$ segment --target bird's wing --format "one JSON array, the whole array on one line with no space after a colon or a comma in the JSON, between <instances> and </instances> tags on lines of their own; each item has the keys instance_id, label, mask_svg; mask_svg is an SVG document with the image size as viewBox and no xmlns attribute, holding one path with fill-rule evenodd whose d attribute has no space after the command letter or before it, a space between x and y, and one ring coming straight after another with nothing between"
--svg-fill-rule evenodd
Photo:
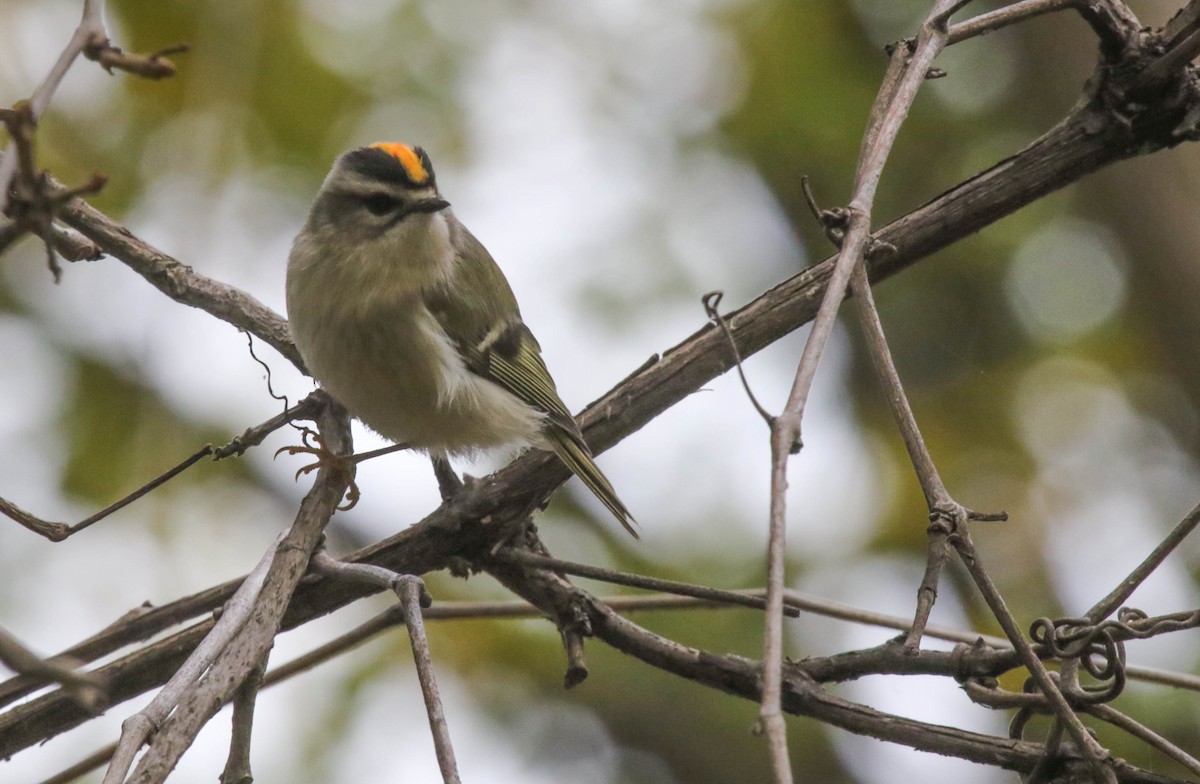
<instances>
[{"instance_id":1,"label":"bird's wing","mask_svg":"<svg viewBox=\"0 0 1200 784\"><path fill-rule=\"evenodd\" d=\"M490 294L483 301L465 302L448 289L427 291L424 302L456 347L470 371L496 384L547 417L546 437L549 446L603 503L636 539L635 521L595 462L578 426L558 394L535 337L521 319L515 297L499 268L483 246L459 224L456 239L461 249L456 269L457 285Z\"/></svg>"},{"instance_id":2,"label":"bird's wing","mask_svg":"<svg viewBox=\"0 0 1200 784\"><path fill-rule=\"evenodd\" d=\"M493 330L485 339L468 351L467 364L472 371L492 381L540 412L546 413L552 422L574 438L582 440L573 418L558 394L555 384L541 355L540 348L532 333L523 322L515 321Z\"/></svg>"},{"instance_id":3,"label":"bird's wing","mask_svg":"<svg viewBox=\"0 0 1200 784\"><path fill-rule=\"evenodd\" d=\"M635 527L636 522L596 463L580 430L556 392L555 386L543 361L536 341L524 323L514 322L498 333L496 338L470 353L468 367L497 384L538 410L547 413L550 425L544 431L550 447L601 501L634 538L639 538Z\"/></svg>"},{"instance_id":4,"label":"bird's wing","mask_svg":"<svg viewBox=\"0 0 1200 784\"><path fill-rule=\"evenodd\" d=\"M495 383L540 412L547 414L551 421L582 442L582 437L570 413L558 395L554 382L541 356L540 344L522 321L515 297L501 271L483 245L461 225L457 223L455 241L460 251L454 272L454 285L457 289L488 293L477 301L465 301L450 289L434 289L426 292L424 302L458 350L468 368L474 373Z\"/></svg>"}]
</instances>

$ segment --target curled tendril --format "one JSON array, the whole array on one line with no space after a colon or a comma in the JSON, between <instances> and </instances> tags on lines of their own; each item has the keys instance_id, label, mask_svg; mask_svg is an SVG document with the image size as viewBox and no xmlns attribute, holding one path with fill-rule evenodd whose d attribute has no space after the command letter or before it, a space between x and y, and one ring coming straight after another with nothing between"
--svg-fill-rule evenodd
<instances>
[{"instance_id":1,"label":"curled tendril","mask_svg":"<svg viewBox=\"0 0 1200 784\"><path fill-rule=\"evenodd\" d=\"M1095 623L1089 618L1068 617L1055 619L1039 618L1030 627L1030 638L1043 648L1046 656L1061 660L1077 660L1085 671L1104 685L1071 689L1071 696L1082 703L1099 704L1113 699L1123 691L1126 682L1124 641L1147 638L1200 626L1200 610L1188 611L1153 617L1138 608L1124 607L1117 612L1115 619Z\"/></svg>"},{"instance_id":2,"label":"curled tendril","mask_svg":"<svg viewBox=\"0 0 1200 784\"><path fill-rule=\"evenodd\" d=\"M1098 704L1110 701L1121 694L1127 682L1124 645L1117 631L1118 622L1094 624L1087 618L1062 618L1058 619L1040 618L1031 625L1030 637L1043 648L1050 657L1061 660L1077 660L1082 668L1102 685L1068 689L1069 696L1079 703Z\"/></svg>"},{"instance_id":3,"label":"curled tendril","mask_svg":"<svg viewBox=\"0 0 1200 784\"><path fill-rule=\"evenodd\" d=\"M1031 707L1023 707L1016 711L1009 723L1008 731L1010 740L1023 740L1025 729L1030 720L1039 712Z\"/></svg>"}]
</instances>

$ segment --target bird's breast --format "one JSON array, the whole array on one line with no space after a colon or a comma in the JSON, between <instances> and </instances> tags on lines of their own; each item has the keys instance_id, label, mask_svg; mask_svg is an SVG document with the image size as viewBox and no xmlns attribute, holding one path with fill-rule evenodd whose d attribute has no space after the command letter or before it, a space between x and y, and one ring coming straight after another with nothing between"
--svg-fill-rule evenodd
<instances>
[{"instance_id":1,"label":"bird's breast","mask_svg":"<svg viewBox=\"0 0 1200 784\"><path fill-rule=\"evenodd\" d=\"M446 333L416 295L381 299L378 292L365 292L351 308L326 310L323 315L310 321L302 318L293 320L293 334L309 369L322 386L368 427L389 439L438 453L461 454L498 446L538 442L543 417L525 403L492 382L471 372Z\"/></svg>"}]
</instances>

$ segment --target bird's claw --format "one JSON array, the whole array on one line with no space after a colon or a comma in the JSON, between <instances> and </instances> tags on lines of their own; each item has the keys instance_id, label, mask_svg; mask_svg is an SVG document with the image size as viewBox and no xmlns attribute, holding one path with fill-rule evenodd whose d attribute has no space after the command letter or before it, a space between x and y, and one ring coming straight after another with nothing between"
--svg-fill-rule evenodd
<instances>
[{"instance_id":1,"label":"bird's claw","mask_svg":"<svg viewBox=\"0 0 1200 784\"><path fill-rule=\"evenodd\" d=\"M291 456L306 454L315 457L315 461L299 468L295 474L295 480L316 470L326 468L339 473L344 477L347 484L344 502L335 508L340 511L347 511L353 508L360 499L361 495L354 478L354 467L356 462L353 458L335 453L327 447L319 434L307 428L302 428L303 445L286 446L276 450L274 457L284 454Z\"/></svg>"}]
</instances>

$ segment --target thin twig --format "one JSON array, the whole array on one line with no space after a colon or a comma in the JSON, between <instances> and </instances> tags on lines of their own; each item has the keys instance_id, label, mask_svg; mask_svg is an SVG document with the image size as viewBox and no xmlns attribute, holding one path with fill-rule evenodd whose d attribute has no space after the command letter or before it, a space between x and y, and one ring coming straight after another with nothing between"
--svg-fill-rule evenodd
<instances>
[{"instance_id":1,"label":"thin twig","mask_svg":"<svg viewBox=\"0 0 1200 784\"><path fill-rule=\"evenodd\" d=\"M1185 751L1161 735L1125 714L1107 705L1094 705L1087 708L1087 712L1122 729L1158 750L1188 770L1194 775L1200 776L1200 760Z\"/></svg>"},{"instance_id":2,"label":"thin twig","mask_svg":"<svg viewBox=\"0 0 1200 784\"><path fill-rule=\"evenodd\" d=\"M956 506L943 482L925 443L906 395L885 336L864 264L855 264L850 283L856 302L866 344L879 381L901 435L931 514L936 509ZM927 550L926 567L917 594L917 605L913 621L906 635L905 646L912 651L917 649L936 599L940 574L948 556L948 537L951 529L932 516L927 531Z\"/></svg>"},{"instance_id":3,"label":"thin twig","mask_svg":"<svg viewBox=\"0 0 1200 784\"><path fill-rule=\"evenodd\" d=\"M567 628L559 630L567 658L567 667L564 676L564 688L568 690L573 688L587 679L589 672L584 651L584 635L575 628Z\"/></svg>"},{"instance_id":4,"label":"thin twig","mask_svg":"<svg viewBox=\"0 0 1200 784\"><path fill-rule=\"evenodd\" d=\"M450 501L463 487L463 481L457 474L448 460L440 456L431 456L432 469L439 488L439 493L444 502ZM394 445L398 447L403 447L406 445ZM396 451L393 446L392 451Z\"/></svg>"},{"instance_id":5,"label":"thin twig","mask_svg":"<svg viewBox=\"0 0 1200 784\"><path fill-rule=\"evenodd\" d=\"M923 492L927 507L931 510L952 500L942 480L924 440L901 381L887 342L864 265L856 265L851 277L851 287L857 305L865 341L879 380Z\"/></svg>"},{"instance_id":6,"label":"thin twig","mask_svg":"<svg viewBox=\"0 0 1200 784\"><path fill-rule=\"evenodd\" d=\"M70 525L61 523L46 521L24 510L5 499L0 498L0 514L3 514L33 532L53 542L64 541L70 534Z\"/></svg>"},{"instance_id":7,"label":"thin twig","mask_svg":"<svg viewBox=\"0 0 1200 784\"><path fill-rule=\"evenodd\" d=\"M269 671L264 678L264 688L313 668L404 622L403 608L396 604L336 638ZM461 601L439 602L423 611L425 621L451 621L540 618L545 612L522 599L485 602ZM728 602L682 596L618 596L602 597L597 600L620 612L705 609L727 609L731 607ZM809 599L789 599L789 604L818 613L821 602ZM963 632L942 631L946 634L953 634L972 640L980 637ZM763 594L761 590L753 589L746 594ZM1008 646L1007 640L995 638L1003 646Z\"/></svg>"},{"instance_id":8,"label":"thin twig","mask_svg":"<svg viewBox=\"0 0 1200 784\"><path fill-rule=\"evenodd\" d=\"M0 118L8 132L13 152L9 155L18 162L9 186L13 198L0 214L7 214L13 218L18 230L35 231L45 238L43 244L46 254L48 267L56 284L61 282L62 270L53 246L49 239L54 207L45 194L44 179L34 163L34 140L37 122L28 102L18 105L11 110L0 108Z\"/></svg>"},{"instance_id":9,"label":"thin twig","mask_svg":"<svg viewBox=\"0 0 1200 784\"><path fill-rule=\"evenodd\" d=\"M1036 16L1081 6L1085 0L1022 0L950 26L948 33L947 45L953 45L969 39L989 33Z\"/></svg>"},{"instance_id":10,"label":"thin twig","mask_svg":"<svg viewBox=\"0 0 1200 784\"><path fill-rule=\"evenodd\" d=\"M170 628L211 612L230 598L240 581L232 582L157 608L141 607L126 613L118 620L90 638L55 656L52 660L70 659L82 663L94 661L132 643L161 634ZM759 599L731 604L730 592L718 591L713 599L694 599L687 596L615 596L603 599L619 611L697 607L763 606L761 588L731 592ZM426 619L488 617L535 617L539 614L524 601L506 602L441 602L426 612ZM701 592L716 590L619 572L600 571L587 573L597 579L656 590L659 585L668 590L688 591L697 587ZM19 676L0 684L0 705L34 692L44 682ZM570 562L550 561L559 569L574 569ZM797 605L802 609L814 611L817 605ZM789 594L788 603L804 601ZM788 608L788 616L797 616L796 610ZM581 571L589 567L578 565Z\"/></svg>"},{"instance_id":11,"label":"thin twig","mask_svg":"<svg viewBox=\"0 0 1200 784\"><path fill-rule=\"evenodd\" d=\"M408 443L397 443L391 445L355 454L350 459L357 464L379 457L398 452L413 449Z\"/></svg>"},{"instance_id":12,"label":"thin twig","mask_svg":"<svg viewBox=\"0 0 1200 784\"><path fill-rule=\"evenodd\" d=\"M408 628L408 639L413 649L413 661L416 666L416 676L421 685L421 694L425 699L425 708L433 735L433 744L444 784L458 784L458 769L442 704L430 654L430 642L425 635L425 624L421 619L421 608L430 606L431 600L420 577L402 574L368 563L349 563L330 556L322 549L312 555L312 568L316 573L342 580L348 580L395 592L400 599L400 608L404 623Z\"/></svg>"},{"instance_id":13,"label":"thin twig","mask_svg":"<svg viewBox=\"0 0 1200 784\"><path fill-rule=\"evenodd\" d=\"M720 314L719 305L724 295L723 291L711 291L702 296L701 300L706 313L714 325L721 329L727 340L733 357L734 363L746 395L755 409L768 427L772 425L774 418L761 404L754 393L750 385L744 369L741 355L729 324Z\"/></svg>"},{"instance_id":14,"label":"thin twig","mask_svg":"<svg viewBox=\"0 0 1200 784\"><path fill-rule=\"evenodd\" d=\"M7 247L28 232L38 236L51 246L61 257L70 262L87 261L96 261L103 257L103 253L96 244L73 231L51 224L47 230L43 225L29 225L28 222L14 220L0 225L0 254L3 254Z\"/></svg>"},{"instance_id":15,"label":"thin twig","mask_svg":"<svg viewBox=\"0 0 1200 784\"><path fill-rule=\"evenodd\" d=\"M846 212L847 224L837 265L852 264L849 272L855 295L864 299L860 312L876 369L885 388L931 512L930 540L926 571L918 595L918 609L905 644L916 647L935 599L938 575L946 558L947 537L951 537L989 605L1074 740L1081 745L1098 780L1112 780L1112 769L1104 763L1111 757L1088 733L1015 625L1010 613L979 563L966 529L967 511L951 499L924 444L902 388L875 310L864 263L873 193L890 145L932 58L946 42L945 20L956 7L954 3L938 3L924 26L906 70L894 90L880 89L889 98L884 119L872 124L868 139L879 142L880 151L864 142L855 196ZM841 296L832 280L822 311L832 295ZM797 385L803 380L798 369Z\"/></svg>"},{"instance_id":16,"label":"thin twig","mask_svg":"<svg viewBox=\"0 0 1200 784\"><path fill-rule=\"evenodd\" d=\"M493 556L496 560L622 585L763 610L767 605L762 598L742 593L617 571L585 564L576 563L512 548L501 548ZM798 617L798 612L793 610L782 612L789 617Z\"/></svg>"},{"instance_id":17,"label":"thin twig","mask_svg":"<svg viewBox=\"0 0 1200 784\"><path fill-rule=\"evenodd\" d=\"M286 411L256 426L250 428L220 448L214 448L210 445L205 446L175 466L126 496L74 525L45 521L0 497L0 512L32 531L54 542L62 541L74 534L81 531L148 494L201 460L210 455L216 460L242 455L250 448L258 445L271 433L294 420L310 418L318 412L328 399L323 393L315 392ZM356 461L366 458L356 455ZM395 450L390 448L376 452Z\"/></svg>"},{"instance_id":18,"label":"thin twig","mask_svg":"<svg viewBox=\"0 0 1200 784\"><path fill-rule=\"evenodd\" d=\"M66 201L58 212L58 218L93 242L107 255L127 266L173 300L189 306L201 308L210 314L258 337L285 357L302 372L306 372L303 362L291 341L286 320L244 291L199 274L190 267L136 237L133 233L81 199L76 198ZM47 174L47 191L54 197L68 189L61 183ZM8 161L12 156L5 154L4 161Z\"/></svg>"},{"instance_id":19,"label":"thin twig","mask_svg":"<svg viewBox=\"0 0 1200 784\"><path fill-rule=\"evenodd\" d=\"M21 509L12 503L0 498L0 512L32 531L54 542L62 541L79 532L139 499L184 471L204 457L213 453L213 447L207 445L172 468L126 496L72 526L67 524L45 521Z\"/></svg>"},{"instance_id":20,"label":"thin twig","mask_svg":"<svg viewBox=\"0 0 1200 784\"><path fill-rule=\"evenodd\" d=\"M31 118L35 123L43 114L70 67L82 51L88 40L94 34L104 32L104 0L84 0L82 19L68 43L49 72L35 90L28 103ZM9 200L9 192L18 164L17 155L13 154L16 148L15 141L8 146L8 152L0 162L0 214L7 211Z\"/></svg>"},{"instance_id":21,"label":"thin twig","mask_svg":"<svg viewBox=\"0 0 1200 784\"><path fill-rule=\"evenodd\" d=\"M337 637L270 670L263 679L262 688L269 688L327 662L404 623L403 606L396 604ZM425 621L451 621L540 618L545 616L545 611L521 599L494 601L442 601L423 611ZM804 595L789 588L784 599L787 607L827 617L902 631L909 629L912 620ZM597 601L617 612L731 609L729 603L682 596L600 596ZM973 680L962 682L963 689L975 702L998 709L1012 709L1026 705L1045 706L1043 695L1011 692L993 688L985 689ZM1012 651L1012 645L1006 638L932 624L926 627L926 636L973 646L979 643L1001 651ZM1200 676L1129 666L1125 672L1130 678L1200 692ZM41 784L66 784L102 766L111 759L116 743L103 748ZM765 596L765 589L747 589L738 592L753 596ZM923 650L922 655L928 657L931 652Z\"/></svg>"},{"instance_id":22,"label":"thin twig","mask_svg":"<svg viewBox=\"0 0 1200 784\"><path fill-rule=\"evenodd\" d=\"M310 568L314 573L339 580L344 580L367 585L380 590L397 590L398 582L401 576L392 570L371 564L349 562L334 558L323 549L318 549L310 558Z\"/></svg>"},{"instance_id":23,"label":"thin twig","mask_svg":"<svg viewBox=\"0 0 1200 784\"><path fill-rule=\"evenodd\" d=\"M219 460L234 456L240 456L252 447L260 445L270 434L294 421L311 419L327 404L328 398L323 392L318 391L309 395L299 402L285 411L259 424L248 429L223 446L213 450L213 460Z\"/></svg>"},{"instance_id":24,"label":"thin twig","mask_svg":"<svg viewBox=\"0 0 1200 784\"><path fill-rule=\"evenodd\" d=\"M918 592L917 606L913 621L906 635L905 646L911 650L917 649L936 599L940 574L948 557L948 538L957 524L957 516L964 515L964 519L1007 520L1006 513L981 514L966 509L954 501L944 484L924 440L901 381L887 342L864 265L860 263L855 268L851 277L851 288L856 300L865 340L872 362L916 474L930 512L930 524L927 529L927 555L926 566Z\"/></svg>"},{"instance_id":25,"label":"thin twig","mask_svg":"<svg viewBox=\"0 0 1200 784\"><path fill-rule=\"evenodd\" d=\"M1137 567L1111 592L1086 613L1086 617L1093 623L1098 623L1110 615L1129 598L1139 585L1155 571L1158 567L1191 532L1200 522L1200 505L1196 505L1175 527L1141 564Z\"/></svg>"},{"instance_id":26,"label":"thin twig","mask_svg":"<svg viewBox=\"0 0 1200 784\"><path fill-rule=\"evenodd\" d=\"M32 133L69 69L80 54L99 61L107 70L115 67L150 78L160 78L174 74L174 65L163 55L184 50L179 46L147 57L122 52L108 42L103 0L84 0L81 20L51 69L39 84L28 101L16 107L21 127L17 128L10 122L10 141L7 154L0 158L0 216L9 213L12 187L18 175L25 186L21 198L31 198L32 212L21 217L15 222L40 235L45 241L49 267L57 282L62 278L55 251L62 250L68 259L98 258L98 247L61 233L52 226L57 205L48 194L46 177L38 175L32 161ZM94 180L94 185L82 190L93 191L104 183Z\"/></svg>"},{"instance_id":27,"label":"thin twig","mask_svg":"<svg viewBox=\"0 0 1200 784\"><path fill-rule=\"evenodd\" d=\"M902 631L906 631L911 628L911 620L841 604L827 600L808 597L789 589L784 596L787 606L827 617ZM1200 692L1200 676L1145 667L1127 666L1124 671L1129 678L1151 683L1156 683ZM1015 650L1009 639L966 630L961 630L931 624L925 627L925 636L971 645L981 642L990 647L1000 650ZM745 593L762 595L766 592L761 589L752 589ZM622 609L616 605L611 605L616 609Z\"/></svg>"},{"instance_id":28,"label":"thin twig","mask_svg":"<svg viewBox=\"0 0 1200 784\"><path fill-rule=\"evenodd\" d=\"M422 607L428 604L423 582L418 577L404 576L398 591L403 607L419 681L421 685L440 769L445 784L456 784L460 781L452 745L429 654L429 647L422 619Z\"/></svg>"},{"instance_id":29,"label":"thin twig","mask_svg":"<svg viewBox=\"0 0 1200 784\"><path fill-rule=\"evenodd\" d=\"M324 550L318 550L311 559L311 566L317 574L357 582L394 591L401 601L400 607L409 635L414 660L426 708L441 773L445 784L456 784L460 781L451 741L432 665L422 617L422 608L430 606L431 600L420 578L409 575L402 575L376 565L346 562L331 557Z\"/></svg>"},{"instance_id":30,"label":"thin twig","mask_svg":"<svg viewBox=\"0 0 1200 784\"><path fill-rule=\"evenodd\" d=\"M1046 693L1058 716L1077 743L1083 744L1095 774L1101 780L1111 779L1113 773L1103 762L1110 756L1087 732L1039 662L1015 626L998 592L994 590L978 562L965 529L967 511L950 497L925 445L891 357L873 299L865 268L861 260L855 265L851 280L854 295L860 303L860 316L878 375L886 391L888 400L931 511L927 565L918 594L917 612L905 644L916 648L937 594L938 575L946 560L948 537L959 543L960 553L993 611L1011 638L1016 634L1013 643ZM937 509L950 510L945 516L949 525L939 525Z\"/></svg>"},{"instance_id":31,"label":"thin twig","mask_svg":"<svg viewBox=\"0 0 1200 784\"><path fill-rule=\"evenodd\" d=\"M97 715L102 712L107 702L107 695L103 679L96 675L77 669L74 662L41 658L4 629L0 627L0 662L16 672L46 682L52 682L60 684L77 704L90 713Z\"/></svg>"},{"instance_id":32,"label":"thin twig","mask_svg":"<svg viewBox=\"0 0 1200 784\"><path fill-rule=\"evenodd\" d=\"M185 44L177 44L147 55L126 52L112 44L104 34L98 33L89 38L82 52L85 57L96 62L110 74L115 69L153 80L174 76L176 72L175 65L167 56L187 52L190 48Z\"/></svg>"},{"instance_id":33,"label":"thin twig","mask_svg":"<svg viewBox=\"0 0 1200 784\"><path fill-rule=\"evenodd\" d=\"M212 445L206 445L196 452L175 466L123 498L71 527L68 536L79 532L139 499L181 473L203 458L213 453Z\"/></svg>"},{"instance_id":34,"label":"thin twig","mask_svg":"<svg viewBox=\"0 0 1200 784\"><path fill-rule=\"evenodd\" d=\"M118 744L112 743L98 750L82 760L40 782L39 784L74 784L84 776L102 767L110 761Z\"/></svg>"},{"instance_id":35,"label":"thin twig","mask_svg":"<svg viewBox=\"0 0 1200 784\"><path fill-rule=\"evenodd\" d=\"M648 630L619 615L601 602L590 600L580 589L545 572L528 572L539 579L535 586L519 580L504 583L519 595L534 601L550 617L566 602L584 609L595 637L622 652L661 669L725 693L756 701L761 700L761 662L737 656L724 656L678 643ZM819 686L806 673L803 661L787 664L784 709L789 713L811 717L827 724L872 737L898 742L908 747L1021 771L1031 770L1044 753L1043 745L983 735L885 713L839 698ZM1164 779L1116 759L1115 767L1121 780L1166 784ZM902 660L911 660L915 657L904 655Z\"/></svg>"}]
</instances>

